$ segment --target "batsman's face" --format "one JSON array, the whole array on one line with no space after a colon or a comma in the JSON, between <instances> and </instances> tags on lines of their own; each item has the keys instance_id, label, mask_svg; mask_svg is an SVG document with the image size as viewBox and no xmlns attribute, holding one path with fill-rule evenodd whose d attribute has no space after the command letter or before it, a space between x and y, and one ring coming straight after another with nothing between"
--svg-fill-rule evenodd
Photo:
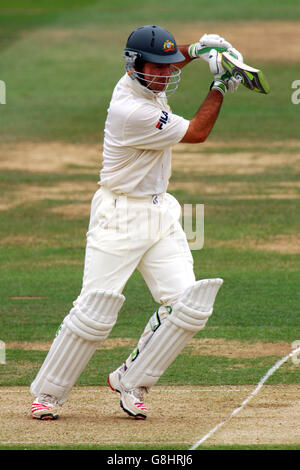
<instances>
[{"instance_id":1,"label":"batsman's face","mask_svg":"<svg viewBox=\"0 0 300 470\"><path fill-rule=\"evenodd\" d=\"M159 64L150 62L146 62L142 70L144 74L144 79L147 83L147 87L152 90L156 92L164 91L168 84L173 69L171 64Z\"/></svg>"}]
</instances>

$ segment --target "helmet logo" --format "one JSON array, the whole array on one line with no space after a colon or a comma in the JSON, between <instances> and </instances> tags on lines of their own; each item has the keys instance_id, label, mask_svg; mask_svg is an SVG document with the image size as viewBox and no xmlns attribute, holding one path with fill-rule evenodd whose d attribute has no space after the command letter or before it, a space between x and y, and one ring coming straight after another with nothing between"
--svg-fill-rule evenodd
<instances>
[{"instance_id":1,"label":"helmet logo","mask_svg":"<svg viewBox=\"0 0 300 470\"><path fill-rule=\"evenodd\" d=\"M174 51L175 49L175 45L172 41L168 40L166 40L163 45L164 52Z\"/></svg>"}]
</instances>

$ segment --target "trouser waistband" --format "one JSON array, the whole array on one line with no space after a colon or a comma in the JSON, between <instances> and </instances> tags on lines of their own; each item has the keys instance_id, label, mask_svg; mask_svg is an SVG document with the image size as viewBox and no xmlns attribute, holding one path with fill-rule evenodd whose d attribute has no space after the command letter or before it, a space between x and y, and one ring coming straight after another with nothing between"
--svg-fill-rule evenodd
<instances>
[{"instance_id":1,"label":"trouser waistband","mask_svg":"<svg viewBox=\"0 0 300 470\"><path fill-rule=\"evenodd\" d=\"M151 195L143 196L133 196L122 193L118 193L114 192L107 188L103 186L101 186L101 190L103 194L111 197L116 201L122 202L127 200L129 201L140 202L145 203L146 202L150 203L154 205L159 205L164 201L166 193L155 194Z\"/></svg>"}]
</instances>

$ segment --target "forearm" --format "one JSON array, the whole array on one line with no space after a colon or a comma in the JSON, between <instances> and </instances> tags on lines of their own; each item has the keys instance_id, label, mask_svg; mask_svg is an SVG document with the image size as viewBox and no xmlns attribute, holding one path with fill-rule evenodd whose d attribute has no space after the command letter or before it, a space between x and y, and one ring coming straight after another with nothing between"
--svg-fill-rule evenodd
<instances>
[{"instance_id":1,"label":"forearm","mask_svg":"<svg viewBox=\"0 0 300 470\"><path fill-rule=\"evenodd\" d=\"M185 59L185 61L178 63L175 64L177 67L181 69L182 68L193 60L195 58L190 57L188 50L189 46L190 45L180 45L178 46L177 46L180 52L184 55Z\"/></svg>"},{"instance_id":2,"label":"forearm","mask_svg":"<svg viewBox=\"0 0 300 470\"><path fill-rule=\"evenodd\" d=\"M228 89L233 92L237 89L239 82L226 76L226 70L222 67L220 55L217 50L233 50L231 44L218 35L212 34L204 34L197 43L186 45L180 45L178 48L185 58L184 62L175 65L181 68L191 62L194 58L198 59L200 57L208 63L210 70L214 77L211 89L203 103L191 121L187 131L181 142L186 143L197 143L204 142L209 135L217 119L223 102L223 98Z\"/></svg>"},{"instance_id":3,"label":"forearm","mask_svg":"<svg viewBox=\"0 0 300 470\"><path fill-rule=\"evenodd\" d=\"M217 90L212 89L209 93L192 120L191 120L187 131L185 135L181 141L183 143L197 143L204 142L210 133L218 117L223 101L223 97L222 93Z\"/></svg>"}]
</instances>

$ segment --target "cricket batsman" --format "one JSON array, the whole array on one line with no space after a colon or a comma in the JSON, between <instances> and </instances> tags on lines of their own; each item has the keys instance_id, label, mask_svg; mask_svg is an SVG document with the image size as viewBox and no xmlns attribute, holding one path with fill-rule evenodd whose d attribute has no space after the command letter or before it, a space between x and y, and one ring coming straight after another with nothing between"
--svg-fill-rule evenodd
<instances>
[{"instance_id":1,"label":"cricket batsman","mask_svg":"<svg viewBox=\"0 0 300 470\"><path fill-rule=\"evenodd\" d=\"M126 297L122 293L129 278L136 269L140 272L159 307L148 321L134 351L116 370L109 373L107 381L112 390L119 393L121 407L130 416L139 419L147 418L147 408L144 402L144 392L149 392L169 366L196 333L203 329L212 313L215 299L223 280L219 278L196 280L193 268L193 260L186 236L180 223L180 204L167 191L171 170L171 147L178 143L200 143L206 140L216 121L226 93L236 91L240 83L222 67L218 48L224 48L242 62L242 55L220 36L215 34L205 34L195 44L178 46L172 34L163 28L155 25L147 25L135 29L128 38L124 52L126 72L113 91L105 125L103 152L103 163L100 173L99 187L92 200L86 247L82 288L53 342L47 356L30 388L34 399L31 410L32 418L50 420L58 418L58 408L67 400L68 394L98 347L108 337ZM213 75L206 98L190 121L173 113L166 99L178 88L182 67L200 58L207 62Z\"/></svg>"}]
</instances>

